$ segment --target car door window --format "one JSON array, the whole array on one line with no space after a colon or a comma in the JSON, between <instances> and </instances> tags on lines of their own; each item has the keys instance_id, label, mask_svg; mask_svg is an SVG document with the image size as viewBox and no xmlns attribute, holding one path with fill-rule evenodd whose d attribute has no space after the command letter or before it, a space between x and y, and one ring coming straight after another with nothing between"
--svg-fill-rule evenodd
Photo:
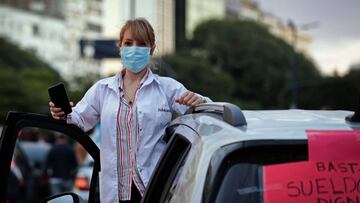
<instances>
[{"instance_id":1,"label":"car door window","mask_svg":"<svg viewBox=\"0 0 360 203\"><path fill-rule=\"evenodd\" d=\"M83 147L77 142L65 134L56 131L35 127L26 127L20 129L14 150L8 182L7 200L10 202L38 202L47 197L64 192L74 192L86 201L88 200L90 185L93 169L94 162Z\"/></svg>"},{"instance_id":2,"label":"car door window","mask_svg":"<svg viewBox=\"0 0 360 203\"><path fill-rule=\"evenodd\" d=\"M192 144L183 136L178 134L172 136L166 149L153 175L143 200L143 202L164 202L168 201L171 196L168 195L170 190L174 189L175 183L181 172L181 167ZM163 187L159 187L160 184Z\"/></svg>"},{"instance_id":3,"label":"car door window","mask_svg":"<svg viewBox=\"0 0 360 203\"><path fill-rule=\"evenodd\" d=\"M98 183L98 177L100 169L100 150L89 136L76 125L68 124L62 120L56 120L49 116L31 113L15 112L9 112L6 119L0 139L0 202L9 202L7 198L10 197L8 192L18 190L11 190L9 186L9 180L14 180L14 178L22 178L19 172L19 168L21 164L16 165L16 158L17 154L22 154L26 157L26 153L21 148L25 148L23 142L32 141L32 136L27 136L34 132L37 135L42 135L49 138L51 135L74 139L74 141L68 140L70 144L69 148L73 149L73 145L77 142L82 145L95 161L94 162L91 178L88 202L95 202L98 200L98 196L96 192ZM36 143L35 147L31 145L30 149L36 148L35 152L34 159L39 160L43 159L45 152L37 153L40 149L37 145L41 146L45 143ZM41 168L41 164L28 163L23 165L31 168L26 169L27 172L32 172L31 167L37 166ZM64 166L59 161L54 164L61 164L57 167L63 170ZM69 157L70 156L67 152L64 156L59 156L59 158ZM54 166L50 172L48 167L45 171L54 173ZM35 181L30 181L28 185L39 183ZM34 190L30 190L31 193L37 194ZM24 192L24 186L20 191L20 192ZM10 173L13 167L14 174ZM20 186L25 184L20 181ZM33 201L24 201L27 202L35 202ZM31 161L26 158L29 163ZM49 152L51 154L51 148ZM48 136L44 135L51 134Z\"/></svg>"},{"instance_id":4,"label":"car door window","mask_svg":"<svg viewBox=\"0 0 360 203\"><path fill-rule=\"evenodd\" d=\"M74 143L76 142L69 137L59 132L44 129L36 127L24 127L18 133L18 138L15 147L15 151L11 162L10 175L8 185L7 199L11 202L39 202L46 197L63 192L69 192L73 191L74 181L78 167L78 161L74 149Z\"/></svg>"}]
</instances>

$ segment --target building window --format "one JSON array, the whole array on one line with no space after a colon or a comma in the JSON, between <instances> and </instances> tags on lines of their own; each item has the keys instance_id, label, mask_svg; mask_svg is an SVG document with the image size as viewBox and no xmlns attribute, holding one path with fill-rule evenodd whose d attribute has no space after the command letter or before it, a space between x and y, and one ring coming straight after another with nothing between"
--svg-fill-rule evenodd
<instances>
[{"instance_id":1,"label":"building window","mask_svg":"<svg viewBox=\"0 0 360 203\"><path fill-rule=\"evenodd\" d=\"M36 36L40 36L39 26L37 24L33 24L32 29L33 35Z\"/></svg>"},{"instance_id":2,"label":"building window","mask_svg":"<svg viewBox=\"0 0 360 203\"><path fill-rule=\"evenodd\" d=\"M87 29L90 31L97 32L101 32L102 31L102 27L99 25L98 25L91 23L87 23Z\"/></svg>"}]
</instances>

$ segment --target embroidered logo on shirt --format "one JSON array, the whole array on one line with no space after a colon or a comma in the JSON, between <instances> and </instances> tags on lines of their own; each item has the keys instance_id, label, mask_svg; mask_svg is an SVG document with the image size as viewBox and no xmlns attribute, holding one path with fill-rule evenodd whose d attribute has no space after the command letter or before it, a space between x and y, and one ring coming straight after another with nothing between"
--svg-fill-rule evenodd
<instances>
[{"instance_id":1,"label":"embroidered logo on shirt","mask_svg":"<svg viewBox=\"0 0 360 203\"><path fill-rule=\"evenodd\" d=\"M165 112L171 112L171 110L169 109L162 108L158 108L158 111Z\"/></svg>"}]
</instances>

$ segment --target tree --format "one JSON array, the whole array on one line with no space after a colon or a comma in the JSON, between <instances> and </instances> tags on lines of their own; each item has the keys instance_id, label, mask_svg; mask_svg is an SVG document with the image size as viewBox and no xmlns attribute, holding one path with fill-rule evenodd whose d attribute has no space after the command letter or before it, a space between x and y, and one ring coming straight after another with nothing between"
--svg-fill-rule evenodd
<instances>
[{"instance_id":1,"label":"tree","mask_svg":"<svg viewBox=\"0 0 360 203\"><path fill-rule=\"evenodd\" d=\"M175 78L186 86L190 90L207 96L211 98L215 101L222 101L231 99L231 95L234 89L234 82L232 78L229 74L225 72L220 70L219 67L209 64L209 62L201 58L189 55L183 54L179 54L175 55L168 55L163 57L162 60L167 64L162 64L162 69L169 68L175 73L171 74L163 72L163 75L169 75Z\"/></svg>"},{"instance_id":2,"label":"tree","mask_svg":"<svg viewBox=\"0 0 360 203\"><path fill-rule=\"evenodd\" d=\"M71 86L67 89L68 93L69 100L70 100L76 104L77 102L81 100L85 93L96 81L100 79L100 75L96 73L88 73L85 75L80 75L74 76L70 82L71 82Z\"/></svg>"},{"instance_id":3,"label":"tree","mask_svg":"<svg viewBox=\"0 0 360 203\"><path fill-rule=\"evenodd\" d=\"M360 70L353 70L341 77L333 76L335 77L326 77L321 80L311 82L311 83L304 84L301 88L300 100L299 101L303 108L310 109L330 109L355 110L358 108L360 96Z\"/></svg>"},{"instance_id":4,"label":"tree","mask_svg":"<svg viewBox=\"0 0 360 203\"><path fill-rule=\"evenodd\" d=\"M48 65L31 52L24 50L0 37L0 99L0 123L3 122L8 111L28 111L40 113L49 113L48 105L49 97L47 91L48 87L58 81L63 81L59 74Z\"/></svg>"},{"instance_id":5,"label":"tree","mask_svg":"<svg viewBox=\"0 0 360 203\"><path fill-rule=\"evenodd\" d=\"M193 53L205 60L209 61L210 65L222 67L220 69L231 75L236 83L235 90L232 96L237 100L242 100L246 104L256 104L251 106L262 108L276 108L278 103L278 97L280 97L282 92L286 92L292 84L293 76L293 66L297 68L299 82L317 79L321 78L320 74L311 61L301 54L295 52L292 47L282 40L270 34L266 28L252 21L224 20L210 20L199 25L194 32L194 37L191 42ZM288 106L289 100L288 98L285 105Z\"/></svg>"}]
</instances>

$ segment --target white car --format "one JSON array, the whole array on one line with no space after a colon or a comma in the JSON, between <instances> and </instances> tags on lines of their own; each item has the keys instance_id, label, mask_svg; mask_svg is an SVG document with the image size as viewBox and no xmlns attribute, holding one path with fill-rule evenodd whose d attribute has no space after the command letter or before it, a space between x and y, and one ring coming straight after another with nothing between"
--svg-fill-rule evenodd
<instances>
[{"instance_id":1,"label":"white car","mask_svg":"<svg viewBox=\"0 0 360 203\"><path fill-rule=\"evenodd\" d=\"M276 110L272 111L241 111L237 106L227 103L206 103L192 108L184 115L177 118L171 122L165 131L163 140L167 145L152 175L142 200L143 203L218 203L222 202L227 203L235 202L250 203L310 202L323 203L360 202L360 109L355 112L347 111ZM78 142L90 153L94 160L94 167L90 184L88 202L96 202L98 197L96 190L100 168L99 155L100 151L91 139L75 126L40 115L13 113L8 116L6 131L0 141L0 174L8 174L14 143L16 139L18 130L25 126L33 125L60 131L68 135ZM47 200L63 200L67 202L79 202L79 195L72 193L51 197ZM0 175L0 203L4 198L3 189L6 189L6 179Z\"/></svg>"},{"instance_id":2,"label":"white car","mask_svg":"<svg viewBox=\"0 0 360 203\"><path fill-rule=\"evenodd\" d=\"M340 111L277 110L271 111L242 111L237 107L230 104L210 103L197 106L186 115L179 117L171 123L167 130L168 145L154 172L142 201L146 202L199 203L260 203L305 202L329 203L339 202L360 202L360 112Z\"/></svg>"}]
</instances>

